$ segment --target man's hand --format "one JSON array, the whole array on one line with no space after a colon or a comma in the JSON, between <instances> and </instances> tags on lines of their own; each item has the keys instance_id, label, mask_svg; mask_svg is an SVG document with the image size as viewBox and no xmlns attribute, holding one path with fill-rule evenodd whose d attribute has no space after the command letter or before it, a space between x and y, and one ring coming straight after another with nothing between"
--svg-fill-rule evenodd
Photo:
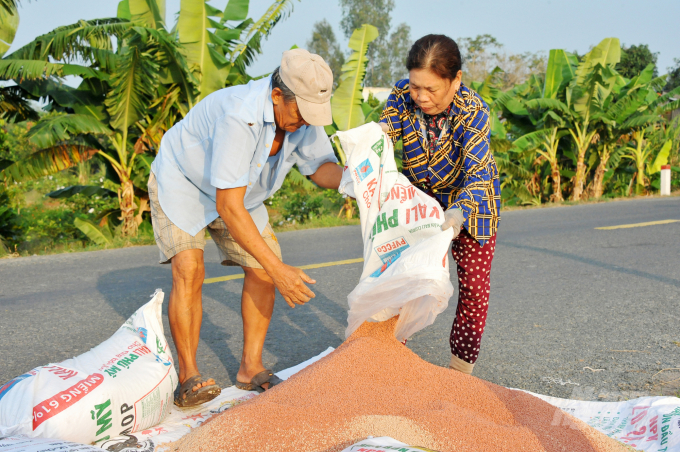
<instances>
[{"instance_id":1,"label":"man's hand","mask_svg":"<svg viewBox=\"0 0 680 452\"><path fill-rule=\"evenodd\" d=\"M305 283L315 284L317 282L308 276L300 269L282 263L264 241L243 203L246 187L239 187L231 189L217 189L217 210L236 242L259 262L272 279L275 285L287 303L293 308L296 304L303 305L316 295L307 287ZM341 171L337 165L331 164L336 167Z\"/></svg>"},{"instance_id":2,"label":"man's hand","mask_svg":"<svg viewBox=\"0 0 680 452\"><path fill-rule=\"evenodd\" d=\"M341 194L348 196L353 199L356 199L356 195L354 189L354 183L350 173L347 166L343 170L342 177L338 191Z\"/></svg>"},{"instance_id":3,"label":"man's hand","mask_svg":"<svg viewBox=\"0 0 680 452\"><path fill-rule=\"evenodd\" d=\"M462 226L465 220L463 213L458 207L453 207L445 211L444 222L441 227L442 231L452 228L454 229L454 233L453 237L454 239L460 234Z\"/></svg>"},{"instance_id":4,"label":"man's hand","mask_svg":"<svg viewBox=\"0 0 680 452\"><path fill-rule=\"evenodd\" d=\"M317 282L304 273L301 269L287 265L282 263L269 273L272 278L277 289L291 308L294 308L295 304L302 305L310 300L316 296L305 283L314 284Z\"/></svg>"}]
</instances>

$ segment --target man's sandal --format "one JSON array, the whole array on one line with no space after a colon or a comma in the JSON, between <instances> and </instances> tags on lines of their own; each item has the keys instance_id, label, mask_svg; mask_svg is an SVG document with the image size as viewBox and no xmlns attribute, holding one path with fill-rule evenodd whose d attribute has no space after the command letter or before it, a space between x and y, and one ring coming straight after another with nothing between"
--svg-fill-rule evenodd
<instances>
[{"instance_id":1,"label":"man's sandal","mask_svg":"<svg viewBox=\"0 0 680 452\"><path fill-rule=\"evenodd\" d=\"M200 405L213 399L221 393L221 388L215 384L202 387L194 392L193 387L198 385L207 381L208 380L202 378L201 375L195 375L184 381L178 388L175 394L175 398L174 403L179 407L192 407Z\"/></svg>"},{"instance_id":2,"label":"man's sandal","mask_svg":"<svg viewBox=\"0 0 680 452\"><path fill-rule=\"evenodd\" d=\"M252 379L250 383L244 383L237 380L236 384L235 386L239 389L249 391L256 391L259 393L265 392L264 391L270 389L283 381L275 375L272 370L267 369L255 375ZM270 383L267 389L262 386L267 383Z\"/></svg>"}]
</instances>

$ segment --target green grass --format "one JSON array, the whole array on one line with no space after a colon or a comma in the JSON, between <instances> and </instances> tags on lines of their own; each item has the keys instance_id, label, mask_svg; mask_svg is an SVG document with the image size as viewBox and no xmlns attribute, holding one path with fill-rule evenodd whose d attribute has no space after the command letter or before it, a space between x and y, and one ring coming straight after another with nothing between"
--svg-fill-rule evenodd
<instances>
[{"instance_id":1,"label":"green grass","mask_svg":"<svg viewBox=\"0 0 680 452\"><path fill-rule=\"evenodd\" d=\"M274 232L281 232L297 230L334 227L360 224L359 218L354 218L347 220L344 215L340 219L333 215L325 215L308 221L304 223L296 223L294 224L288 223L281 225L273 225Z\"/></svg>"},{"instance_id":2,"label":"green grass","mask_svg":"<svg viewBox=\"0 0 680 452\"><path fill-rule=\"evenodd\" d=\"M119 237L115 237L111 244L100 246L89 240L61 242L40 248L33 248L30 250L10 250L11 252L4 255L0 254L0 259L22 257L38 255L46 255L92 251L123 248L135 246L140 246L155 245L153 234L141 233L136 237L126 239Z\"/></svg>"}]
</instances>

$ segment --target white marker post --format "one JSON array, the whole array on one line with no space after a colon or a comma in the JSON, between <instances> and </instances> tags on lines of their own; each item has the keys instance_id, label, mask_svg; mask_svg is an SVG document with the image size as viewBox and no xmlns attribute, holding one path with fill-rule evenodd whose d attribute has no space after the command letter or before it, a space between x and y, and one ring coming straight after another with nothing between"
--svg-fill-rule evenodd
<instances>
[{"instance_id":1,"label":"white marker post","mask_svg":"<svg viewBox=\"0 0 680 452\"><path fill-rule=\"evenodd\" d=\"M671 193L671 165L662 165L660 173L660 196L669 196Z\"/></svg>"}]
</instances>

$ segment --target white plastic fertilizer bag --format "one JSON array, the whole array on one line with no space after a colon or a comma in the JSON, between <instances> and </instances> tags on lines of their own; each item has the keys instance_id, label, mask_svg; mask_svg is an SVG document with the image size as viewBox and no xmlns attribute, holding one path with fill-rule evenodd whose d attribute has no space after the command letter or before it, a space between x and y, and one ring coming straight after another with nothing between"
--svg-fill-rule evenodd
<instances>
[{"instance_id":1,"label":"white plastic fertilizer bag","mask_svg":"<svg viewBox=\"0 0 680 452\"><path fill-rule=\"evenodd\" d=\"M347 163L340 186L339 192L356 198L359 207L364 249L364 267L359 284L348 296L349 308L347 338L365 321L384 321L399 314L394 336L401 341L434 322L437 315L445 310L453 291L448 268L448 256L454 230L440 231L445 216L438 202L415 187L397 170L392 142L377 123L369 123L360 127L336 134L347 157Z\"/></svg>"},{"instance_id":2,"label":"white plastic fertilizer bag","mask_svg":"<svg viewBox=\"0 0 680 452\"><path fill-rule=\"evenodd\" d=\"M140 431L158 424L166 417L173 402L173 395L178 379L163 331L161 319L161 308L164 296L163 291L157 290L152 299L133 314L111 338L80 356L58 363L36 368L0 386L0 437L22 435L33 437L55 438L85 444L97 442L113 437Z\"/></svg>"},{"instance_id":3,"label":"white plastic fertilizer bag","mask_svg":"<svg viewBox=\"0 0 680 452\"><path fill-rule=\"evenodd\" d=\"M342 451L343 452L421 452L425 451L436 452L422 447L410 446L400 441L398 441L390 437L378 437L376 438L371 437L358 442Z\"/></svg>"}]
</instances>

